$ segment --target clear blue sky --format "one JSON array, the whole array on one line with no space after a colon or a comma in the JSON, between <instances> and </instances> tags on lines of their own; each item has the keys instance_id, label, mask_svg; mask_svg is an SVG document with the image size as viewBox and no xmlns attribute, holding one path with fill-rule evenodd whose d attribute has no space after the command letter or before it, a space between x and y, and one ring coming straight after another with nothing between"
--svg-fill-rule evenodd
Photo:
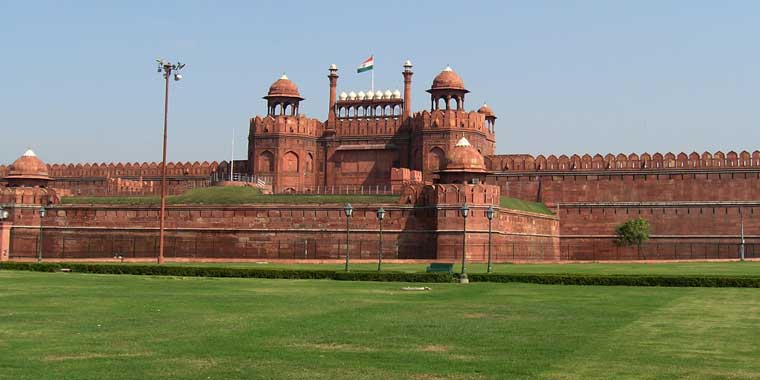
<instances>
[{"instance_id":1,"label":"clear blue sky","mask_svg":"<svg viewBox=\"0 0 760 380\"><path fill-rule=\"evenodd\" d=\"M302 113L324 120L328 101L327 67L334 62L340 67L339 92L369 88L369 76L355 74L355 67L371 53L376 57L376 88L402 89L401 65L406 58L414 63L413 103L416 111L429 106L426 90L435 75L449 63L464 79L469 91L465 106L475 110L486 100L497 112L497 152L502 153L611 153L757 149L760 135L760 1L457 1L197 2L193 1L39 2L0 0L0 119L0 162L9 163L31 145L46 162L160 161L163 83L153 60L160 57L186 62L185 80L171 85L169 160L223 160L229 157L232 129L236 130L237 159L246 157L248 117L266 112L262 97L271 83L284 72L299 85L303 97Z\"/></svg>"}]
</instances>

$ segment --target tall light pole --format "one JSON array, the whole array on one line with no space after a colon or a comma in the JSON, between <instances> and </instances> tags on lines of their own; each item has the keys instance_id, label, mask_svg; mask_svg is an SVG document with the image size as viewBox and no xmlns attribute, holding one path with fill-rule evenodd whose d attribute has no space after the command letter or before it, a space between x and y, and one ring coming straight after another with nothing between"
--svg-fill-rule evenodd
<instances>
[{"instance_id":1,"label":"tall light pole","mask_svg":"<svg viewBox=\"0 0 760 380\"><path fill-rule=\"evenodd\" d=\"M469 208L466 203L460 208L460 212L463 218L463 226L462 249L462 257L460 279L460 283L469 283L468 277L467 277L465 265L466 261L466 221L469 214Z\"/></svg>"},{"instance_id":2,"label":"tall light pole","mask_svg":"<svg viewBox=\"0 0 760 380\"><path fill-rule=\"evenodd\" d=\"M161 60L157 60L158 67L157 72L162 73L165 80L165 92L163 141L161 175L161 196L160 215L159 238L159 252L157 260L158 265L164 263L164 239L165 217L166 180L166 162L168 115L169 81L173 71L174 73L173 77L175 81L182 80L182 75L178 73L186 66L178 61L175 65Z\"/></svg>"},{"instance_id":3,"label":"tall light pole","mask_svg":"<svg viewBox=\"0 0 760 380\"><path fill-rule=\"evenodd\" d=\"M39 223L40 224L38 236L37 247L37 262L40 263L42 262L42 253L43 229L42 220L45 216L46 214L46 210L44 207L40 207L38 211L40 220Z\"/></svg>"},{"instance_id":4,"label":"tall light pole","mask_svg":"<svg viewBox=\"0 0 760 380\"><path fill-rule=\"evenodd\" d=\"M740 234L741 238L740 245L740 259L741 261L745 261L745 244L744 227L743 214L741 206L739 209L740 221Z\"/></svg>"},{"instance_id":5,"label":"tall light pole","mask_svg":"<svg viewBox=\"0 0 760 380\"><path fill-rule=\"evenodd\" d=\"M492 220L495 214L495 210L493 206L489 206L489 207L486 211L486 216L488 220L488 254L487 273L492 273L492 257L491 253L492 245Z\"/></svg>"},{"instance_id":6,"label":"tall light pole","mask_svg":"<svg viewBox=\"0 0 760 380\"><path fill-rule=\"evenodd\" d=\"M350 204L346 204L344 208L344 212L346 217L346 245L345 268L346 273L349 271L350 253L350 244L349 238L350 230L350 219L353 212L353 208Z\"/></svg>"},{"instance_id":7,"label":"tall light pole","mask_svg":"<svg viewBox=\"0 0 760 380\"><path fill-rule=\"evenodd\" d=\"M377 210L377 218L379 222L379 240L378 263L378 272L382 271L381 270L382 259L383 251L383 241L382 237L383 229L383 220L385 215L385 211L382 207Z\"/></svg>"}]
</instances>

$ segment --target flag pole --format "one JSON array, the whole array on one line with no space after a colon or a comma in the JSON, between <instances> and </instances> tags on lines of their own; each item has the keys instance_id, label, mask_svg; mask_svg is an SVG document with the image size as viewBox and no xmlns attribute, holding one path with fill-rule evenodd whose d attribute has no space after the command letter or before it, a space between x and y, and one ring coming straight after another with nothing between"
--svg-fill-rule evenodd
<instances>
[{"instance_id":1,"label":"flag pole","mask_svg":"<svg viewBox=\"0 0 760 380\"><path fill-rule=\"evenodd\" d=\"M373 57L373 66L371 70L371 90L374 94L374 55Z\"/></svg>"}]
</instances>

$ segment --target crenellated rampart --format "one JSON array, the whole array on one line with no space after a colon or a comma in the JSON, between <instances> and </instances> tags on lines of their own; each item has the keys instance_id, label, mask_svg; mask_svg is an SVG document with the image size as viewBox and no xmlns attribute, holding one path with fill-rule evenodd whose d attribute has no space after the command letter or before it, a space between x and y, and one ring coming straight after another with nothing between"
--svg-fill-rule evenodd
<instances>
[{"instance_id":1,"label":"crenellated rampart","mask_svg":"<svg viewBox=\"0 0 760 380\"><path fill-rule=\"evenodd\" d=\"M258 137L269 134L273 135L284 134L296 136L306 136L315 138L321 136L323 131L323 123L319 120L305 117L283 116L264 116L266 117L257 116L250 119L250 135Z\"/></svg>"},{"instance_id":2,"label":"crenellated rampart","mask_svg":"<svg viewBox=\"0 0 760 380\"><path fill-rule=\"evenodd\" d=\"M571 156L563 155L558 156L552 155L547 156L541 155L535 156L522 154L518 155L498 155L488 156L486 162L490 170L496 172L507 172L544 171L561 172L619 170L634 171L665 170L714 169L760 168L760 151L751 152L743 151L739 153L732 151L726 153L719 151L714 153L706 152L701 153L694 152L687 154L683 152L676 154L669 152L665 154L657 153L653 154L645 153L639 155L634 153L626 155L621 153L616 155L610 154L603 155L597 153L593 156L586 154L580 156L576 154Z\"/></svg>"}]
</instances>

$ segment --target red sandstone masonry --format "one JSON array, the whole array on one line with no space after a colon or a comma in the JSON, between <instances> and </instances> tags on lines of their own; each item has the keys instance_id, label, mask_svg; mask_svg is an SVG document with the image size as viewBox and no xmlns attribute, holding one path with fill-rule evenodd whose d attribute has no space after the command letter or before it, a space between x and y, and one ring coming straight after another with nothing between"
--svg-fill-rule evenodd
<instances>
[{"instance_id":1,"label":"red sandstone masonry","mask_svg":"<svg viewBox=\"0 0 760 380\"><path fill-rule=\"evenodd\" d=\"M760 151L751 152L743 151L738 154L732 150L726 154L720 151L714 153L706 152L701 153L693 152L689 154L683 152L676 154L669 152L664 155L660 153L650 154L644 153L640 156L634 153L628 155L620 154L616 155L610 154L603 155L597 153L593 157L587 153L582 156L575 154L569 157L565 155L556 156L552 155L547 157L540 155L535 157L523 154L517 155L494 155L487 157L490 163L489 170L497 172L546 171L574 172L581 171L616 170L707 169L760 168Z\"/></svg>"}]
</instances>

